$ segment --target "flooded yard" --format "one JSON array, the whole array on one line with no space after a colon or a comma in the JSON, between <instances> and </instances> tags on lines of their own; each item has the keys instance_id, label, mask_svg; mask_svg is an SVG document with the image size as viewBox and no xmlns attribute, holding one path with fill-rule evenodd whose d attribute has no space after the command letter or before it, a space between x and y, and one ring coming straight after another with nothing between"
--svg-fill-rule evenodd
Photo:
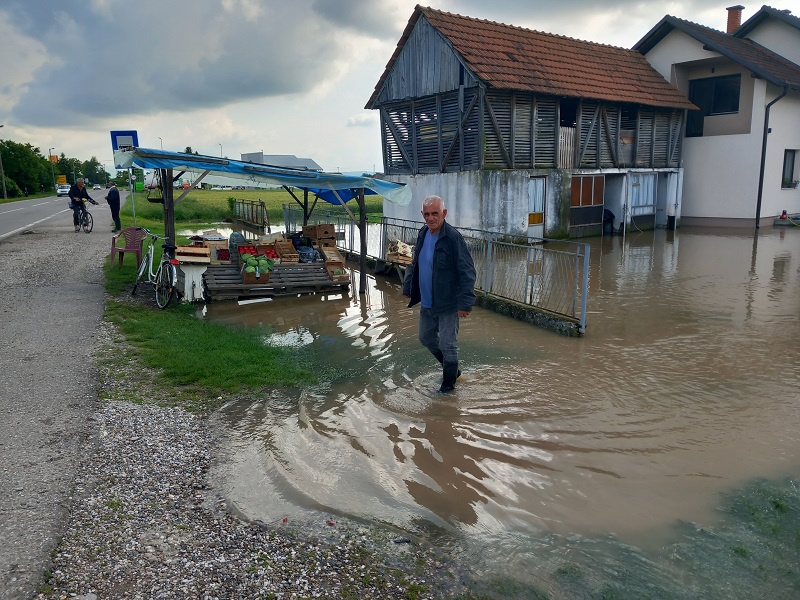
<instances>
[{"instance_id":1,"label":"flooded yard","mask_svg":"<svg viewBox=\"0 0 800 600\"><path fill-rule=\"evenodd\" d=\"M226 405L218 417L229 432L229 462L218 465L215 474L232 504L248 518L267 522L306 517L314 511L392 525L445 548L466 565L489 597L604 597L615 597L724 598L739 597L790 598L800 592L796 521L782 563L759 566L754 558L764 545L747 520L734 524L738 503L776 496L797 511L800 448L800 231L774 228L760 232L680 229L592 239L587 330L583 338L568 338L477 308L462 324L459 340L462 375L454 394L436 395L441 378L438 362L416 341L417 310L406 308L398 279L371 278L367 296L303 297L249 304L219 303L206 305L207 319L263 328L267 343L297 346L314 354L325 369L322 386L293 395L275 394L256 403ZM739 595L757 584L759 593Z\"/></svg>"}]
</instances>

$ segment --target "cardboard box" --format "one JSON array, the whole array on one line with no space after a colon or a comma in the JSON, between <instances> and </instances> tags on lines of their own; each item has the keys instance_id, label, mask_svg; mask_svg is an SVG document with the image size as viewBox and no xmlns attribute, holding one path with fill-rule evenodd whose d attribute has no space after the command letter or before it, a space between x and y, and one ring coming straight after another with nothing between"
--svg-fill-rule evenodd
<instances>
[{"instance_id":1,"label":"cardboard box","mask_svg":"<svg viewBox=\"0 0 800 600\"><path fill-rule=\"evenodd\" d=\"M269 283L270 279L270 272L265 272L259 273L260 277L256 277L256 273L248 273L243 270L242 275L243 283L251 285L260 284L265 284Z\"/></svg>"},{"instance_id":2,"label":"cardboard box","mask_svg":"<svg viewBox=\"0 0 800 600\"><path fill-rule=\"evenodd\" d=\"M334 281L345 281L350 279L350 275L349 271L345 268L343 263L328 263L326 262L325 266L328 274L330 278ZM341 271L341 273L337 273L337 271Z\"/></svg>"},{"instance_id":3,"label":"cardboard box","mask_svg":"<svg viewBox=\"0 0 800 600\"><path fill-rule=\"evenodd\" d=\"M336 248L336 239L319 239L314 241L314 247L319 248Z\"/></svg>"},{"instance_id":4,"label":"cardboard box","mask_svg":"<svg viewBox=\"0 0 800 600\"><path fill-rule=\"evenodd\" d=\"M317 239L335 239L335 228L334 224L321 224L317 226Z\"/></svg>"}]
</instances>

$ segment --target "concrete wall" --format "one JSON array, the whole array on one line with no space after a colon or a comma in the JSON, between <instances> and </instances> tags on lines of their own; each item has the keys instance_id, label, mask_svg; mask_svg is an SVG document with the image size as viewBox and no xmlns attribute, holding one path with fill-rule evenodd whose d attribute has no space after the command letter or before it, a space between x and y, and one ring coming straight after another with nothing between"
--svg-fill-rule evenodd
<instances>
[{"instance_id":1,"label":"concrete wall","mask_svg":"<svg viewBox=\"0 0 800 600\"><path fill-rule=\"evenodd\" d=\"M384 216L422 222L421 209L423 199L430 195L439 195L445 200L448 222L457 227L481 229L506 233L517 236L527 236L528 208L528 183L533 176L546 178L545 237L563 238L568 236L570 213L570 188L572 174L601 174L606 176L605 198L604 205L615 214L615 227L619 227L623 214L622 206L626 199L627 169L597 170L514 170L474 171L417 175L395 175L387 177L388 180L407 184L412 190L412 202L404 208L384 200ZM673 181L669 189L671 194L679 194L682 170L677 169L649 170L635 169L640 173L659 173L659 179ZM674 195L668 201L674 203ZM662 197L660 205L666 204Z\"/></svg>"}]
</instances>

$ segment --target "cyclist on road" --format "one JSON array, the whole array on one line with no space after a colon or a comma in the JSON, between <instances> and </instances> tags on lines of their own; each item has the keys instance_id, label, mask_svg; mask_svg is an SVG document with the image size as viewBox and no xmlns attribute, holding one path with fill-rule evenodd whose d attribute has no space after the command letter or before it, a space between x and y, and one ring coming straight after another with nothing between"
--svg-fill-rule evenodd
<instances>
[{"instance_id":1,"label":"cyclist on road","mask_svg":"<svg viewBox=\"0 0 800 600\"><path fill-rule=\"evenodd\" d=\"M78 178L75 184L71 186L70 190L68 195L71 201L70 205L73 210L73 219L75 232L80 231L81 213L86 211L85 200L89 200L93 205L99 204L91 198L86 190L83 178Z\"/></svg>"}]
</instances>

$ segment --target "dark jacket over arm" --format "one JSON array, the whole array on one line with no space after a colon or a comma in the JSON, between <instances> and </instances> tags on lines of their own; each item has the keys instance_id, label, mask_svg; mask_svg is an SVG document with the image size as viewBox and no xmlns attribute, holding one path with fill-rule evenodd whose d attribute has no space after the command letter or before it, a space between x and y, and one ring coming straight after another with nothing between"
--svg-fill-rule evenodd
<instances>
[{"instance_id":1,"label":"dark jacket over arm","mask_svg":"<svg viewBox=\"0 0 800 600\"><path fill-rule=\"evenodd\" d=\"M81 202L85 199L87 200L94 201L89 195L86 187L80 188L74 183L71 187L68 195L71 201L76 202L76 201Z\"/></svg>"},{"instance_id":2,"label":"dark jacket over arm","mask_svg":"<svg viewBox=\"0 0 800 600\"><path fill-rule=\"evenodd\" d=\"M435 248L433 262L433 284L432 313L439 314L454 311L471 311L476 298L474 290L476 273L473 261L462 235L445 221L442 226ZM403 294L411 298L409 307L419 303L421 299L418 277L418 259L428 228L426 224L421 228L416 242L413 261L407 270L403 286Z\"/></svg>"}]
</instances>

